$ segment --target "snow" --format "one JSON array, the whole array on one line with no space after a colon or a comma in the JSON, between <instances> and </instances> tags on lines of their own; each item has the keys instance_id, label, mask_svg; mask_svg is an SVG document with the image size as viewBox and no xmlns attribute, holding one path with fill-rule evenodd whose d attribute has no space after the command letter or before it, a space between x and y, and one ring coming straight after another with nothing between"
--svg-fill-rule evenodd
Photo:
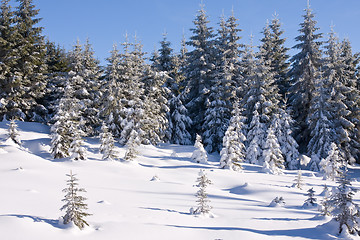
<instances>
[{"instance_id":1,"label":"snow","mask_svg":"<svg viewBox=\"0 0 360 240\"><path fill-rule=\"evenodd\" d=\"M303 195L313 186L318 202L323 198L317 194L322 192L325 182L330 189L337 184L328 180L323 180L321 176L302 169L302 178L305 184L303 189L291 188L292 184L298 172L286 170L280 175L265 174L261 171L262 166L243 163L243 172L236 172L219 168L219 154L210 154L206 164L192 162L191 157L195 147L165 144L156 147L140 145L139 154L134 165L118 161L103 161L99 152L100 142L98 138L85 138L88 160L75 162L68 159L52 159L50 152L50 131L48 127L37 123L28 123L18 122L20 138L23 144L22 148L6 139L7 127L6 122L0 122L0 190L2 194L0 201L0 239L23 240L48 239L57 240L72 239L70 240L119 239L260 239L340 239L336 232L339 225L328 217L320 216L317 209L304 209L302 206L307 197ZM88 205L88 213L93 214L85 219L91 225L81 231L75 226L62 224L61 217L66 213L59 210L64 203L60 201L64 196L62 189L66 187L67 175L71 169L77 175L79 186L86 189L84 196ZM190 214L189 209L196 206L196 180L200 169L205 170L213 184L206 188L212 208L212 216L195 216ZM274 198L282 196L287 204L277 207L268 207ZM360 178L360 167L352 167L349 172L352 178ZM126 148L115 144L120 156L124 156ZM353 187L360 188L359 182L353 181ZM346 239L355 238L344 233L342 237ZM160 180L150 181L154 176L160 176ZM353 199L358 200L360 193L356 193Z\"/></svg>"}]
</instances>

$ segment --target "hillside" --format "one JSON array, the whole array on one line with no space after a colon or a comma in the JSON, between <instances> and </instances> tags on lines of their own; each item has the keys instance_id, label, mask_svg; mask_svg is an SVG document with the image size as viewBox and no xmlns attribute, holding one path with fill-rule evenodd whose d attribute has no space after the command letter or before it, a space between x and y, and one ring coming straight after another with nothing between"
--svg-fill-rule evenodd
<instances>
[{"instance_id":1,"label":"hillside","mask_svg":"<svg viewBox=\"0 0 360 240\"><path fill-rule=\"evenodd\" d=\"M322 175L303 170L304 187L302 190L291 187L298 171L286 171L281 175L272 175L261 172L261 166L244 164L244 172L234 172L218 168L219 155L209 155L209 164L200 164L192 162L190 157L194 147L165 144L158 146L141 146L140 154L137 160L131 163L102 161L98 150L100 141L96 138L86 138L86 147L88 151L88 161L73 162L65 159L54 161L49 153L50 146L49 127L40 124L19 122L20 135L23 142L23 148L19 147L10 140L6 140L7 122L0 122L0 191L2 196L0 200L0 231L1 239L12 240L21 240L50 239L54 240L101 239L258 239L340 239L335 234L337 227L330 219L318 215L317 209L305 209L301 207L306 199L304 195L309 188L314 188L318 202L323 198L319 196L325 183L329 186L333 186L337 183L322 180ZM75 227L64 226L57 220L65 214L59 210L64 203L60 200L65 196L62 190L66 185L67 176L71 169L78 176L80 186L88 191L84 194L88 199L89 213L94 214L87 218L90 226L81 231ZM207 189L211 202L213 217L198 217L189 214L190 207L196 206L196 179L200 169L204 169L213 184ZM354 186L359 188L360 167L352 167L350 171ZM270 203L276 196L285 198L286 206L269 207ZM125 148L118 146L120 156L124 156ZM156 174L159 180L151 181ZM359 199L359 192L354 199Z\"/></svg>"}]
</instances>

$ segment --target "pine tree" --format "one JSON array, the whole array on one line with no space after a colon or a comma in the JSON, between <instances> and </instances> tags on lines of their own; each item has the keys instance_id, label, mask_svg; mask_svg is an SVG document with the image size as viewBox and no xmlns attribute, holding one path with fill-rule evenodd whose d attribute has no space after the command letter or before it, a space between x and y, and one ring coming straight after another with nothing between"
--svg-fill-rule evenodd
<instances>
[{"instance_id":1,"label":"pine tree","mask_svg":"<svg viewBox=\"0 0 360 240\"><path fill-rule=\"evenodd\" d=\"M263 166L264 170L269 172L273 174L277 174L281 173L283 168L284 168L284 161L280 148L280 146L276 137L274 133L273 126L271 126L267 131L267 135L264 146L263 155L263 162L264 162Z\"/></svg>"},{"instance_id":2,"label":"pine tree","mask_svg":"<svg viewBox=\"0 0 360 240\"><path fill-rule=\"evenodd\" d=\"M108 127L103 123L101 130L102 130L101 134L100 135L100 139L101 143L100 148L100 153L104 154L102 155L102 159L104 160L116 160L117 158L117 150L116 152L115 147L114 143L115 143L113 136L111 132L109 132Z\"/></svg>"},{"instance_id":3,"label":"pine tree","mask_svg":"<svg viewBox=\"0 0 360 240\"><path fill-rule=\"evenodd\" d=\"M196 140L194 146L196 148L192 154L191 158L192 160L197 162L198 163L207 163L208 157L207 158L207 153L203 146L201 138L201 136L197 134L196 136Z\"/></svg>"},{"instance_id":4,"label":"pine tree","mask_svg":"<svg viewBox=\"0 0 360 240\"><path fill-rule=\"evenodd\" d=\"M329 95L327 86L327 82L323 79L321 73L319 78L315 80L315 85L318 91L314 92L311 101L310 109L308 111L308 117L307 121L311 132L310 134L311 138L308 144L308 155L311 156L311 160L309 163L309 169L313 171L319 171L321 166L319 166L321 158L326 158L331 144L335 139L335 132L331 120L329 101Z\"/></svg>"},{"instance_id":5,"label":"pine tree","mask_svg":"<svg viewBox=\"0 0 360 240\"><path fill-rule=\"evenodd\" d=\"M299 169L300 165L298 148L298 145L294 138L292 137L293 121L290 114L286 111L281 108L279 110L279 114L276 114L273 121L275 133L279 143L281 151L285 161L284 165L287 169L294 170Z\"/></svg>"},{"instance_id":6,"label":"pine tree","mask_svg":"<svg viewBox=\"0 0 360 240\"><path fill-rule=\"evenodd\" d=\"M170 108L171 118L169 123L170 133L171 137L170 142L174 144L189 145L192 143L191 140L191 136L189 132L189 130L192 124L192 122L189 116L188 115L188 111L186 107L184 105L182 100L182 95L178 95L170 100L170 104L169 102Z\"/></svg>"},{"instance_id":7,"label":"pine tree","mask_svg":"<svg viewBox=\"0 0 360 240\"><path fill-rule=\"evenodd\" d=\"M326 158L321 160L320 164L321 168L324 173L324 179L329 179L333 181L338 177L340 176L341 172L340 170L343 163L343 160L335 143L331 143L330 149Z\"/></svg>"},{"instance_id":8,"label":"pine tree","mask_svg":"<svg viewBox=\"0 0 360 240\"><path fill-rule=\"evenodd\" d=\"M81 134L82 136L82 131L75 126L71 124L70 128L70 132L72 135L72 142L70 143L70 147L68 151L69 151L70 159L73 160L77 161L78 160L87 160L86 154L86 150L83 145L84 145L83 138L82 140Z\"/></svg>"},{"instance_id":9,"label":"pine tree","mask_svg":"<svg viewBox=\"0 0 360 240\"><path fill-rule=\"evenodd\" d=\"M331 207L330 202L330 198L329 200L330 194L327 185L325 184L323 192L323 198L321 202L319 203L321 204L320 209L319 209L322 215L327 216L331 216L332 205Z\"/></svg>"},{"instance_id":10,"label":"pine tree","mask_svg":"<svg viewBox=\"0 0 360 240\"><path fill-rule=\"evenodd\" d=\"M84 197L77 194L87 191L83 188L78 188L78 180L70 170L70 174L65 174L70 178L67 181L67 187L63 190L66 194L63 200L66 204L59 210L64 211L65 209L66 213L63 218L63 223L66 224L73 223L81 230L86 226L90 225L83 219L91 214L85 212L88 208L86 203L83 202L88 199Z\"/></svg>"},{"instance_id":11,"label":"pine tree","mask_svg":"<svg viewBox=\"0 0 360 240\"><path fill-rule=\"evenodd\" d=\"M138 132L133 129L130 134L129 138L126 144L127 148L124 159L126 160L124 161L131 161L135 159L137 157L138 153L137 149L140 145L140 139L138 135Z\"/></svg>"},{"instance_id":12,"label":"pine tree","mask_svg":"<svg viewBox=\"0 0 360 240\"><path fill-rule=\"evenodd\" d=\"M315 206L317 205L316 201L318 200L314 197L315 195L315 190L314 192L313 188L311 188L306 192L309 192L305 195L309 197L305 200L304 206L306 207L311 206Z\"/></svg>"},{"instance_id":13,"label":"pine tree","mask_svg":"<svg viewBox=\"0 0 360 240\"><path fill-rule=\"evenodd\" d=\"M243 133L244 129L243 117L241 115L241 109L239 109L239 105L236 101L233 111L229 126L227 130L223 139L223 147L220 153L221 158L220 161L220 168L227 168L236 171L242 169L241 163L245 161L245 147L244 143L246 139Z\"/></svg>"},{"instance_id":14,"label":"pine tree","mask_svg":"<svg viewBox=\"0 0 360 240\"><path fill-rule=\"evenodd\" d=\"M345 154L345 158L347 162L352 163L355 161L359 162L360 145L359 141L360 137L360 100L359 96L360 96L359 88L357 86L358 81L356 75L356 67L360 60L357 54L352 54L351 44L348 39L344 39L341 44L340 56L344 67L342 69L343 71L341 80L342 84L346 86L349 90L345 95L346 98L344 102L346 104L347 108L350 113L347 117L347 120L351 122L354 126L352 131L350 131L350 142L346 146L342 147Z\"/></svg>"},{"instance_id":15,"label":"pine tree","mask_svg":"<svg viewBox=\"0 0 360 240\"><path fill-rule=\"evenodd\" d=\"M56 114L53 116L52 120L54 123L51 127L51 138L52 136L51 145L51 151L52 155L55 159L67 157L69 156L69 151L70 145L73 140L74 135L71 131L71 127L79 124L80 121L79 116L80 107L77 99L73 97L74 92L70 85L66 86L64 96L60 100L58 105Z\"/></svg>"},{"instance_id":16,"label":"pine tree","mask_svg":"<svg viewBox=\"0 0 360 240\"><path fill-rule=\"evenodd\" d=\"M209 214L212 208L209 204L210 200L209 201L208 196L206 190L207 186L212 184L211 180L209 180L204 170L200 170L199 172L199 176L197 179L197 183L198 183L197 187L200 187L195 196L199 199L196 202L198 203L198 207L191 213L195 214Z\"/></svg>"},{"instance_id":17,"label":"pine tree","mask_svg":"<svg viewBox=\"0 0 360 240\"><path fill-rule=\"evenodd\" d=\"M303 185L304 185L302 177L302 171L300 170L298 170L297 175L294 181L295 183L294 182L293 186L299 189L302 189Z\"/></svg>"},{"instance_id":18,"label":"pine tree","mask_svg":"<svg viewBox=\"0 0 360 240\"><path fill-rule=\"evenodd\" d=\"M114 44L111 52L111 56L107 60L109 63L105 70L105 75L103 89L103 94L101 102L101 108L99 111L99 116L103 118L105 123L109 128L111 132L115 137L119 137L121 133L121 125L122 119L120 113L122 106L120 99L120 95L119 82L121 78L120 65L120 55L116 45Z\"/></svg>"},{"instance_id":19,"label":"pine tree","mask_svg":"<svg viewBox=\"0 0 360 240\"><path fill-rule=\"evenodd\" d=\"M353 197L356 191L352 186L347 174L347 169L345 168L342 173L337 182L338 182L337 192L331 197L330 202L331 206L333 206L331 213L336 221L339 222L339 233L342 233L342 231L347 231L351 234L355 234L356 235L360 233L360 227L358 217L359 219L360 211L359 205L353 202Z\"/></svg>"},{"instance_id":20,"label":"pine tree","mask_svg":"<svg viewBox=\"0 0 360 240\"><path fill-rule=\"evenodd\" d=\"M9 126L8 131L8 137L13 140L16 144L21 145L21 140L19 136L20 136L20 135L17 128L18 128L17 124L16 124L15 120L11 120L9 124L7 125Z\"/></svg>"},{"instance_id":21,"label":"pine tree","mask_svg":"<svg viewBox=\"0 0 360 240\"><path fill-rule=\"evenodd\" d=\"M286 95L290 86L288 73L289 69L289 64L288 62L289 56L287 53L289 49L284 46L286 39L281 36L285 33L281 28L281 24L277 14L275 14L272 20L269 25L270 35L270 45L271 47L267 53L265 58L271 60L271 70L274 75L275 82L279 90L279 93L282 97L282 102L286 102Z\"/></svg>"},{"instance_id":22,"label":"pine tree","mask_svg":"<svg viewBox=\"0 0 360 240\"><path fill-rule=\"evenodd\" d=\"M313 94L316 87L315 82L319 75L319 69L321 62L321 53L320 49L321 42L317 40L322 37L322 34L315 32L320 29L316 27L316 21L313 19L314 15L309 5L308 5L303 16L305 20L300 25L300 35L295 38L299 43L292 48L301 50L291 58L292 65L290 72L291 86L289 90L291 92L289 100L291 104L293 117L297 126L295 133L295 138L300 145L299 150L301 152L305 152L310 140L310 133L313 128L310 128L306 120L309 116L309 111L311 104Z\"/></svg>"},{"instance_id":23,"label":"pine tree","mask_svg":"<svg viewBox=\"0 0 360 240\"><path fill-rule=\"evenodd\" d=\"M123 45L124 51L120 56L121 60L119 65L121 78L120 79L119 89L120 91L119 96L122 106L120 113L122 120L121 125L120 144L126 144L130 136L130 133L134 130L138 132L137 134L138 138L142 139L141 126L141 121L144 115L144 103L142 97L143 93L144 95L142 78L144 77L144 54L142 51L142 44L135 39L132 52L129 48L131 44L126 39Z\"/></svg>"},{"instance_id":24,"label":"pine tree","mask_svg":"<svg viewBox=\"0 0 360 240\"><path fill-rule=\"evenodd\" d=\"M41 19L37 17L39 10L35 8L32 0L17 0L19 4L14 12L14 23L13 21L14 30L12 33L15 39L12 46L12 51L17 56L13 60L13 64L11 64L12 78L9 83L10 91L8 95L7 112L7 118L11 119L14 117L21 119L42 122L46 122L47 111L42 104L47 80L45 75L46 71L45 57L45 43L42 34L42 27L38 26Z\"/></svg>"},{"instance_id":25,"label":"pine tree","mask_svg":"<svg viewBox=\"0 0 360 240\"><path fill-rule=\"evenodd\" d=\"M202 5L195 20L193 21L195 28L190 29L193 33L193 35L187 43L189 46L194 47L192 51L188 53L188 57L187 62L188 62L186 75L187 79L186 96L186 106L189 112L189 115L193 122L191 134L200 133L201 136L208 100L208 96L211 90L213 75L213 71L215 67L213 40L214 35L212 27L207 26L209 22L203 5Z\"/></svg>"}]
</instances>

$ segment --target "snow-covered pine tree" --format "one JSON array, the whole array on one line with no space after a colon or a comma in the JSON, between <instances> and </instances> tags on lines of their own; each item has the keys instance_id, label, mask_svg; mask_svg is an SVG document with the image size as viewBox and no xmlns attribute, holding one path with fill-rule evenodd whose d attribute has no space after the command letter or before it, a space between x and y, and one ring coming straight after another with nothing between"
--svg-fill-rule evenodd
<instances>
[{"instance_id":1,"label":"snow-covered pine tree","mask_svg":"<svg viewBox=\"0 0 360 240\"><path fill-rule=\"evenodd\" d=\"M317 199L315 197L315 190L314 192L313 188L310 188L305 195L305 196L309 197L305 200L304 206L306 207L315 206L318 204L316 203Z\"/></svg>"},{"instance_id":2,"label":"snow-covered pine tree","mask_svg":"<svg viewBox=\"0 0 360 240\"><path fill-rule=\"evenodd\" d=\"M359 219L360 211L359 205L353 202L353 197L356 191L352 186L347 173L347 168L345 167L342 173L337 182L338 182L337 192L335 192L329 200L332 207L331 213L333 217L339 224L339 234L343 232L343 231L347 231L351 234L359 235L360 231Z\"/></svg>"},{"instance_id":3,"label":"snow-covered pine tree","mask_svg":"<svg viewBox=\"0 0 360 240\"><path fill-rule=\"evenodd\" d=\"M279 108L279 114L275 114L273 122L274 126L275 134L278 140L282 154L285 160L284 164L286 169L294 170L299 169L300 165L298 148L298 144L292 136L292 130L294 125L291 116L287 111L282 108Z\"/></svg>"},{"instance_id":4,"label":"snow-covered pine tree","mask_svg":"<svg viewBox=\"0 0 360 240\"><path fill-rule=\"evenodd\" d=\"M51 154L55 159L67 157L69 156L69 151L70 145L73 140L73 132L71 132L71 126L78 125L79 121L79 113L80 109L79 102L76 98L73 97L74 92L70 85L66 86L64 96L60 100L58 105L56 114L53 116L52 120L54 123L51 127L51 138L52 136L51 145Z\"/></svg>"},{"instance_id":5,"label":"snow-covered pine tree","mask_svg":"<svg viewBox=\"0 0 360 240\"><path fill-rule=\"evenodd\" d=\"M120 63L120 54L115 43L111 52L111 56L107 60L108 64L105 70L105 74L103 87L103 95L101 99L101 106L99 112L99 116L104 119L104 121L110 130L111 133L116 137L120 137L121 131L121 125L122 119L120 113L121 108L122 110L121 102L119 98L119 83L121 76L119 67Z\"/></svg>"},{"instance_id":6,"label":"snow-covered pine tree","mask_svg":"<svg viewBox=\"0 0 360 240\"><path fill-rule=\"evenodd\" d=\"M19 119L43 122L47 122L47 112L45 108L41 103L44 96L47 79L45 75L46 70L45 57L45 48L44 37L42 34L42 27L38 25L41 19L37 17L39 10L35 8L32 0L16 0L19 4L15 10L12 24L14 32L11 32L14 40L11 45L12 53L6 57L12 57L10 66L11 68L11 78L8 86L7 103L7 118L11 119L15 118Z\"/></svg>"},{"instance_id":7,"label":"snow-covered pine tree","mask_svg":"<svg viewBox=\"0 0 360 240\"><path fill-rule=\"evenodd\" d=\"M8 138L11 138L13 142L19 145L21 145L21 141L19 132L18 131L18 126L15 121L16 120L11 120L9 124L7 125L9 126L8 131Z\"/></svg>"},{"instance_id":8,"label":"snow-covered pine tree","mask_svg":"<svg viewBox=\"0 0 360 240\"><path fill-rule=\"evenodd\" d=\"M330 193L328 188L326 184L324 186L323 193L323 198L320 203L320 206L319 211L320 211L322 215L326 216L330 216L331 215L331 211L332 207L330 204Z\"/></svg>"},{"instance_id":9,"label":"snow-covered pine tree","mask_svg":"<svg viewBox=\"0 0 360 240\"><path fill-rule=\"evenodd\" d=\"M241 114L242 110L238 108L239 106L238 102L236 102L232 113L232 118L230 119L230 123L228 128L223 139L223 147L220 153L221 158L220 159L220 168L227 168L236 171L242 169L241 163L245 161L245 147L244 143L246 139L244 133L243 135L244 129L244 119Z\"/></svg>"},{"instance_id":10,"label":"snow-covered pine tree","mask_svg":"<svg viewBox=\"0 0 360 240\"><path fill-rule=\"evenodd\" d=\"M356 75L356 67L359 62L358 54L352 54L352 50L351 45L348 39L342 41L340 48L341 48L340 53L341 60L343 64L341 81L349 90L345 95L346 99L344 101L350 113L347 117L348 121L349 121L355 126L350 133L350 141L348 145L347 144L348 149L343 147L346 154L346 162L352 163L353 161L352 156L359 163L360 149L360 141L359 143L360 135L360 106L360 101L359 94L360 96L358 81Z\"/></svg>"},{"instance_id":11,"label":"snow-covered pine tree","mask_svg":"<svg viewBox=\"0 0 360 240\"><path fill-rule=\"evenodd\" d=\"M67 224L71 223L71 222L81 230L89 225L84 218L91 215L85 211L88 209L86 202L83 202L88 199L78 194L87 191L83 188L79 188L78 180L75 176L77 174L73 174L71 170L70 173L65 175L70 178L67 181L67 187L62 191L66 193L63 200L66 204L59 210L63 211L65 209L66 213L63 217L63 224Z\"/></svg>"},{"instance_id":12,"label":"snow-covered pine tree","mask_svg":"<svg viewBox=\"0 0 360 240\"><path fill-rule=\"evenodd\" d=\"M223 138L231 117L232 105L235 95L235 76L238 64L239 50L234 54L234 49L229 40L233 36L229 36L230 32L225 21L224 17L222 17L220 23L220 27L215 45L217 49L218 56L216 60L217 70L213 75L215 76L211 81L211 86L204 118L204 123L202 127L202 135L205 148L208 152L220 152L222 146Z\"/></svg>"},{"instance_id":13,"label":"snow-covered pine tree","mask_svg":"<svg viewBox=\"0 0 360 240\"><path fill-rule=\"evenodd\" d=\"M187 43L189 46L194 47L192 51L188 53L186 75L187 79L186 96L186 106L189 112L189 115L193 122L191 134L199 133L201 136L207 106L208 96L211 90L213 76L213 72L215 68L215 62L213 40L214 35L212 27L208 26L209 22L203 4L198 12L198 14L193 22L196 27L189 29L192 31L193 35Z\"/></svg>"},{"instance_id":14,"label":"snow-covered pine tree","mask_svg":"<svg viewBox=\"0 0 360 240\"><path fill-rule=\"evenodd\" d=\"M300 170L298 170L296 177L294 181L295 183L294 182L293 186L299 189L302 189L303 185L304 185L302 177L302 171Z\"/></svg>"},{"instance_id":15,"label":"snow-covered pine tree","mask_svg":"<svg viewBox=\"0 0 360 240\"><path fill-rule=\"evenodd\" d=\"M196 135L196 140L194 146L196 148L192 154L191 159L196 162L199 163L207 163L208 158L207 153L203 146L201 136L197 134Z\"/></svg>"},{"instance_id":16,"label":"snow-covered pine tree","mask_svg":"<svg viewBox=\"0 0 360 240\"><path fill-rule=\"evenodd\" d=\"M315 90L315 82L319 75L319 69L321 62L321 58L322 58L320 49L321 43L318 39L322 37L322 34L315 32L320 29L315 26L317 22L313 19L314 15L309 5L308 5L303 16L304 20L300 25L300 30L299 28L300 35L294 39L299 42L292 48L301 50L291 58L291 69L289 73L291 81L290 93L289 101L291 105L293 117L296 123L295 134L295 138L300 145L298 150L301 152L306 152L307 147L310 140L310 133L313 128L309 127L307 120L309 117L309 110L311 105L312 97Z\"/></svg>"},{"instance_id":17,"label":"snow-covered pine tree","mask_svg":"<svg viewBox=\"0 0 360 240\"><path fill-rule=\"evenodd\" d=\"M209 214L212 207L209 205L210 201L207 194L206 189L208 186L208 185L212 184L211 180L209 179L203 169L199 171L199 176L197 179L197 187L199 187L199 189L196 194L195 196L198 198L196 202L198 203L198 207L190 213L195 214Z\"/></svg>"},{"instance_id":18,"label":"snow-covered pine tree","mask_svg":"<svg viewBox=\"0 0 360 240\"><path fill-rule=\"evenodd\" d=\"M311 138L308 144L308 155L311 156L311 160L308 165L309 169L313 171L320 171L320 166L319 166L321 159L326 158L329 151L331 143L335 140L336 133L334 127L333 122L331 122L331 118L329 101L330 95L328 87L328 81L322 78L321 73L314 83L317 90L314 90L310 104L310 109L308 109L308 116L307 120L308 124L308 129L311 129L310 136Z\"/></svg>"},{"instance_id":19,"label":"snow-covered pine tree","mask_svg":"<svg viewBox=\"0 0 360 240\"><path fill-rule=\"evenodd\" d=\"M120 112L122 120L121 125L120 144L126 144L130 136L130 133L134 130L138 132L137 134L138 138L142 138L141 127L141 121L144 115L144 103L142 97L144 93L142 80L144 76L144 67L145 61L141 43L135 38L135 43L131 44L128 41L127 36L123 46L123 53L119 55L121 59L119 67L120 71L119 98L121 102L122 108ZM129 47L133 44L133 50L130 51Z\"/></svg>"},{"instance_id":20,"label":"snow-covered pine tree","mask_svg":"<svg viewBox=\"0 0 360 240\"><path fill-rule=\"evenodd\" d=\"M79 130L78 127L79 126L71 125L70 128L70 132L72 136L72 141L70 144L69 150L70 159L73 160L77 161L78 160L87 160L86 151L86 150L84 147L84 142L82 138L83 133L80 128Z\"/></svg>"},{"instance_id":21,"label":"snow-covered pine tree","mask_svg":"<svg viewBox=\"0 0 360 240\"><path fill-rule=\"evenodd\" d=\"M283 36L285 30L281 30L281 24L277 14L275 14L272 20L269 25L270 35L269 42L271 47L267 53L265 58L271 60L271 70L274 75L275 82L279 90L279 93L282 97L282 102L286 104L287 98L286 100L286 95L290 86L289 81L289 77L288 73L289 69L289 64L288 62L289 56L287 53L289 49L285 47L285 43L286 39L281 37Z\"/></svg>"},{"instance_id":22,"label":"snow-covered pine tree","mask_svg":"<svg viewBox=\"0 0 360 240\"><path fill-rule=\"evenodd\" d=\"M171 116L169 124L170 126L170 133L171 137L170 142L176 144L186 145L190 145L192 143L191 140L191 136L188 130L189 130L192 124L192 122L189 116L188 117L188 112L181 99L182 99L183 95L181 95L181 94L177 96L172 98L169 103L170 107L170 112Z\"/></svg>"},{"instance_id":23,"label":"snow-covered pine tree","mask_svg":"<svg viewBox=\"0 0 360 240\"><path fill-rule=\"evenodd\" d=\"M341 168L344 162L341 156L336 144L335 143L331 143L330 149L328 153L328 156L324 159L322 159L320 163L321 169L324 173L324 179L329 179L333 181L335 180L335 178L339 177L341 173Z\"/></svg>"},{"instance_id":24,"label":"snow-covered pine tree","mask_svg":"<svg viewBox=\"0 0 360 240\"><path fill-rule=\"evenodd\" d=\"M128 140L126 144L127 149L125 155L124 160L127 161L132 161L137 157L138 153L137 149L140 145L141 144L140 139L136 130L132 129Z\"/></svg>"},{"instance_id":25,"label":"snow-covered pine tree","mask_svg":"<svg viewBox=\"0 0 360 240\"><path fill-rule=\"evenodd\" d=\"M150 143L156 145L161 142L168 142L171 137L170 134L168 118L169 111L167 99L167 95L169 94L170 90L165 87L164 84L169 77L165 72L155 72L148 66L143 80L144 84L144 93L145 97L144 104L144 115L141 121L141 128L143 135L142 134L144 143Z\"/></svg>"},{"instance_id":26,"label":"snow-covered pine tree","mask_svg":"<svg viewBox=\"0 0 360 240\"><path fill-rule=\"evenodd\" d=\"M258 164L262 165L263 163L262 155L263 153L264 142L266 138L266 126L264 123L260 122L260 115L259 117L258 109L259 103L255 104L255 109L253 113L252 119L249 125L247 135L246 134L247 144L245 158L247 162L254 164Z\"/></svg>"},{"instance_id":27,"label":"snow-covered pine tree","mask_svg":"<svg viewBox=\"0 0 360 240\"><path fill-rule=\"evenodd\" d=\"M104 160L115 160L119 157L117 157L117 152L115 149L115 144L114 146L115 141L111 132L109 132L109 130L105 123L104 122L101 128L102 132L100 134L100 139L101 143L100 148L100 153L104 154L102 155L102 159Z\"/></svg>"},{"instance_id":28,"label":"snow-covered pine tree","mask_svg":"<svg viewBox=\"0 0 360 240\"><path fill-rule=\"evenodd\" d=\"M267 172L274 174L278 174L282 172L282 170L284 167L284 159L281 152L280 147L280 146L274 132L273 125L271 125L267 130L267 134L262 154L263 160L263 169Z\"/></svg>"}]
</instances>

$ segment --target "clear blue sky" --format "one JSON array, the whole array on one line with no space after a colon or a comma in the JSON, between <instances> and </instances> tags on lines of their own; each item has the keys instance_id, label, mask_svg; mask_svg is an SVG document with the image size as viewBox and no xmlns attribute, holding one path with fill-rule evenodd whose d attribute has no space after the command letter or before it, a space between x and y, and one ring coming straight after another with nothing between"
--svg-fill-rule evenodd
<instances>
[{"instance_id":1,"label":"clear blue sky","mask_svg":"<svg viewBox=\"0 0 360 240\"><path fill-rule=\"evenodd\" d=\"M49 38L67 49L71 49L78 38L83 42L89 38L98 59L104 64L107 63L104 59L108 56L113 44L123 42L125 32L132 36L136 33L144 46L144 51L151 53L155 47L159 47L159 42L162 38L162 33L166 30L168 38L177 52L179 48L183 30L187 39L192 35L189 29L193 27L193 22L202 0L80 0L34 0L34 3L40 11L39 16L43 18L40 25L45 27L44 32ZM217 27L222 11L227 17L233 8L236 16L239 20L240 28L244 30L241 34L243 43L249 43L249 36L252 32L256 45L262 36L261 32L266 23L267 19L271 20L274 13L278 14L287 38L287 47L291 47L295 44L294 39L298 34L299 24L303 20L302 16L306 5L306 0L203 0L212 26ZM360 33L358 25L360 21L360 0L311 0L310 4L316 16L320 30L326 38L331 24L335 24L335 30L341 39L346 37L350 39L354 51L360 51Z\"/></svg>"}]
</instances>

